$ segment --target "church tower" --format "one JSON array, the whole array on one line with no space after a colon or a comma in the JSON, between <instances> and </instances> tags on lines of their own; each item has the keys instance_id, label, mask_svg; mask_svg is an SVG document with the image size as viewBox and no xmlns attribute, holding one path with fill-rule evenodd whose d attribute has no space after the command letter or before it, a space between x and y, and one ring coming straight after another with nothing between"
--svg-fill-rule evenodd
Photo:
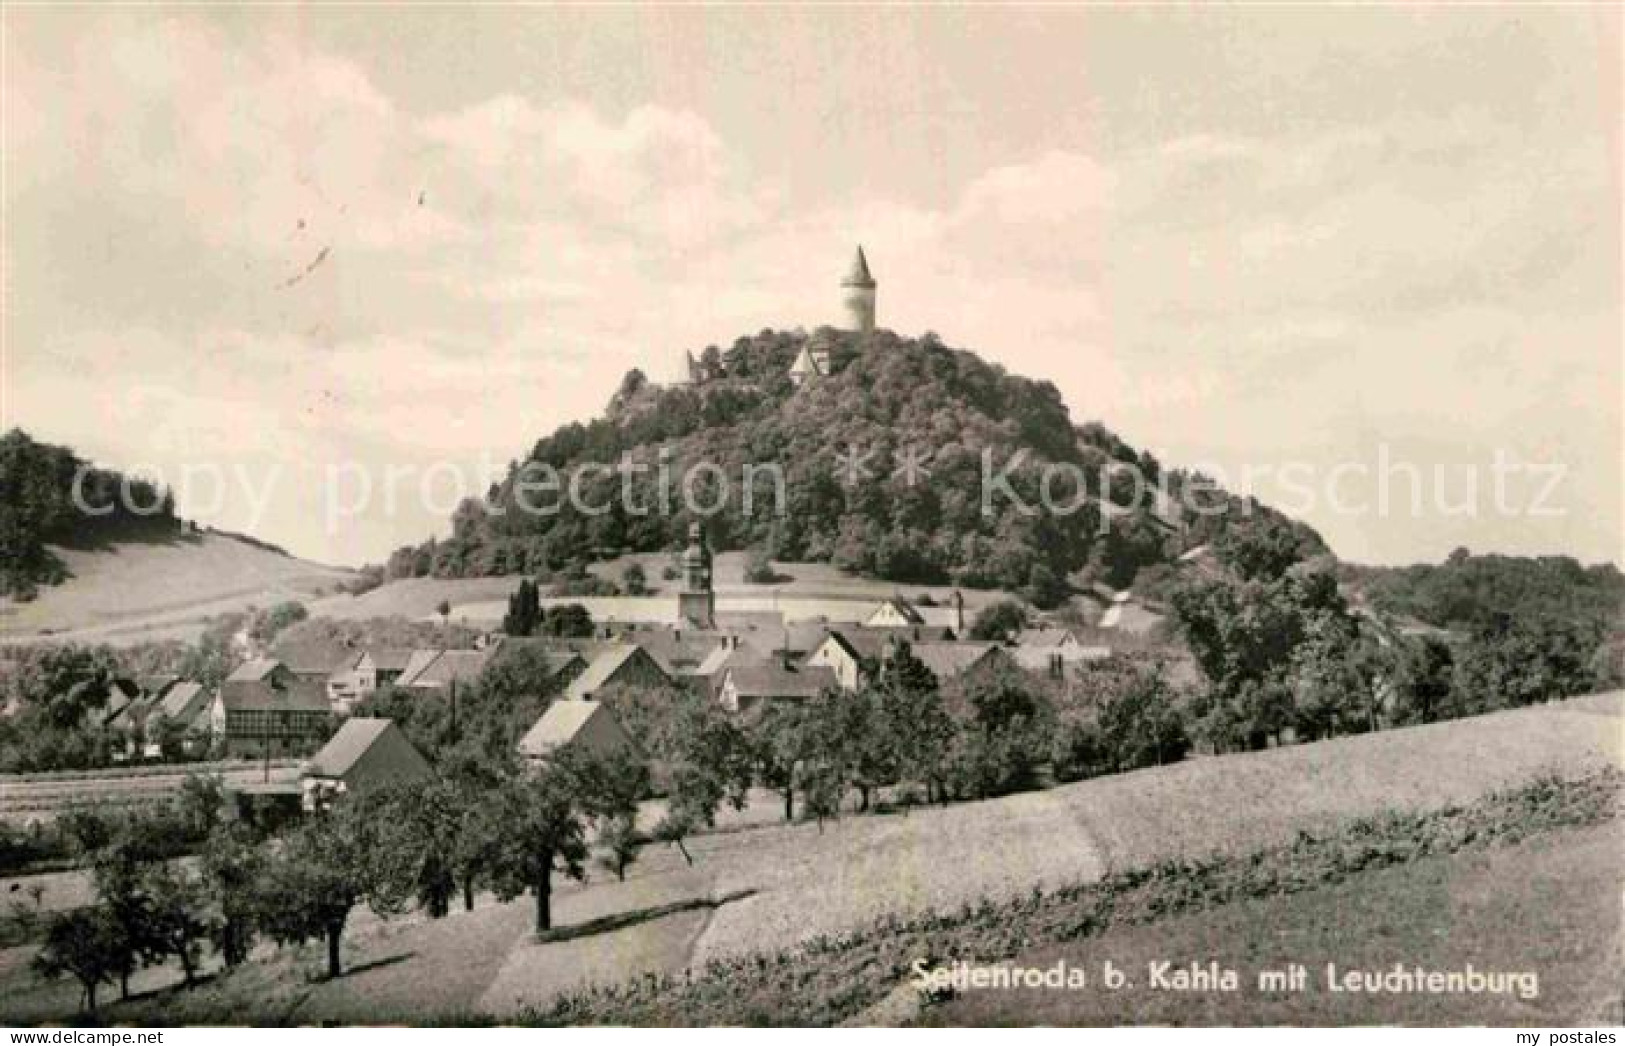
<instances>
[{"instance_id":1,"label":"church tower","mask_svg":"<svg viewBox=\"0 0 1625 1046\"><path fill-rule=\"evenodd\" d=\"M715 596L713 586L711 553L706 543L701 525L695 521L689 527L689 543L682 556L682 588L679 594L678 619L686 626L707 630L715 629Z\"/></svg>"},{"instance_id":2,"label":"church tower","mask_svg":"<svg viewBox=\"0 0 1625 1046\"><path fill-rule=\"evenodd\" d=\"M861 334L872 332L875 326L877 285L870 272L862 246L859 244L849 272L841 284L842 303L846 328Z\"/></svg>"}]
</instances>

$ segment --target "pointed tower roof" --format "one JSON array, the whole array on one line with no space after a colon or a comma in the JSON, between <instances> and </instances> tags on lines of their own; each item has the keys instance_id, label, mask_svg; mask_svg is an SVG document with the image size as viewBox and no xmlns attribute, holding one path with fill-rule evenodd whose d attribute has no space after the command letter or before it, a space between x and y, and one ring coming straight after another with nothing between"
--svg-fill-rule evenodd
<instances>
[{"instance_id":1,"label":"pointed tower roof","mask_svg":"<svg viewBox=\"0 0 1625 1046\"><path fill-rule=\"evenodd\" d=\"M859 244L850 269L841 286L873 287L875 283L869 270L863 248Z\"/></svg>"}]
</instances>

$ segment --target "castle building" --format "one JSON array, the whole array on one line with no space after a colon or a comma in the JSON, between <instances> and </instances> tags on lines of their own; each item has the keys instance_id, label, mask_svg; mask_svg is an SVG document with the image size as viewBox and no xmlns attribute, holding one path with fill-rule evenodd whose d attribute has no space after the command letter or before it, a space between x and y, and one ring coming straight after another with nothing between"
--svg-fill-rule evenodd
<instances>
[{"instance_id":1,"label":"castle building","mask_svg":"<svg viewBox=\"0 0 1625 1046\"><path fill-rule=\"evenodd\" d=\"M689 543L682 557L682 588L679 593L678 619L689 627L709 630L715 628L715 597L713 582L711 553L706 543L702 527L697 521L689 527Z\"/></svg>"},{"instance_id":2,"label":"castle building","mask_svg":"<svg viewBox=\"0 0 1625 1046\"><path fill-rule=\"evenodd\" d=\"M830 356L827 348L815 347L809 342L804 345L787 374L793 386L799 387L812 378L826 376L830 369Z\"/></svg>"},{"instance_id":3,"label":"castle building","mask_svg":"<svg viewBox=\"0 0 1625 1046\"><path fill-rule=\"evenodd\" d=\"M861 334L871 333L875 326L877 285L869 269L861 244L857 249L850 269L841 284L842 329ZM829 345L813 338L805 343L787 373L791 383L798 388L815 378L827 376L831 371L831 357Z\"/></svg>"},{"instance_id":4,"label":"castle building","mask_svg":"<svg viewBox=\"0 0 1625 1046\"><path fill-rule=\"evenodd\" d=\"M862 246L859 245L847 276L841 283L843 314L846 328L858 333L869 333L875 329L876 313L877 285L870 272Z\"/></svg>"}]
</instances>

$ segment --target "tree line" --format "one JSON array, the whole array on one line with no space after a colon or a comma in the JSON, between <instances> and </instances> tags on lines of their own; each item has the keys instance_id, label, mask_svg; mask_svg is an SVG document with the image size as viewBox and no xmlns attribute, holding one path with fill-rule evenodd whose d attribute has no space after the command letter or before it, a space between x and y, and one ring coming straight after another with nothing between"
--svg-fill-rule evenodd
<instances>
[{"instance_id":1,"label":"tree line","mask_svg":"<svg viewBox=\"0 0 1625 1046\"><path fill-rule=\"evenodd\" d=\"M49 544L84 546L135 535L168 536L179 531L171 493L155 484L109 470L91 468L68 447L37 442L15 427L0 437L0 594L24 600L33 599L39 586L56 584L66 579L66 568L48 548Z\"/></svg>"}]
</instances>

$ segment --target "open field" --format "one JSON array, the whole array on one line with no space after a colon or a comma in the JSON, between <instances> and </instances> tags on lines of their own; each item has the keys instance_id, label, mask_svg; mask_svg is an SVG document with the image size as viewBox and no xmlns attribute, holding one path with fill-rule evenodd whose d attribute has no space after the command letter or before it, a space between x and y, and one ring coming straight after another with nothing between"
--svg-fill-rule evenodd
<instances>
[{"instance_id":1,"label":"open field","mask_svg":"<svg viewBox=\"0 0 1625 1046\"><path fill-rule=\"evenodd\" d=\"M1621 1020L1621 890L1625 883L1625 834L1618 820L1599 826L1555 832L1507 849L1455 854L1366 874L1339 885L1271 899L1240 902L1197 914L1117 929L1069 944L1032 949L1011 960L1012 965L1046 968L1061 960L1092 975L1108 960L1135 979L1131 987L1107 992L1096 982L1078 991L1035 989L972 990L921 1013L920 1023L934 1025L1365 1025L1617 1025ZM1532 971L1539 975L1539 995L1355 994L1327 990L1326 963L1345 969L1388 970L1396 962L1442 971ZM1148 985L1148 963L1209 961L1237 970L1241 989L1234 993L1155 990ZM1292 962L1309 967L1308 989L1300 992L1259 991L1256 974Z\"/></svg>"},{"instance_id":2,"label":"open field","mask_svg":"<svg viewBox=\"0 0 1625 1046\"><path fill-rule=\"evenodd\" d=\"M1189 760L1175 765L1109 776L1057 790L1113 868L1139 865L1165 856L1260 847L1289 840L1299 831L1388 808L1421 810L1467 801L1492 790L1518 784L1547 770L1565 776L1610 764L1625 767L1625 692L1615 692L1459 720L1252 753Z\"/></svg>"},{"instance_id":3,"label":"open field","mask_svg":"<svg viewBox=\"0 0 1625 1046\"><path fill-rule=\"evenodd\" d=\"M0 598L0 642L35 641L47 632L51 638L115 644L165 638L194 639L208 617L292 599L308 600L351 578L349 571L292 558L222 534L206 534L160 542L131 542L95 550L53 549L73 575L61 585L42 587L34 600L24 603Z\"/></svg>"},{"instance_id":4,"label":"open field","mask_svg":"<svg viewBox=\"0 0 1625 1046\"><path fill-rule=\"evenodd\" d=\"M556 892L556 925L566 928L614 914L624 923L566 941L538 942L527 933L532 909L528 898L434 921L412 918L384 924L358 913L346 944L346 962L362 971L329 983L308 983L304 974L316 959L288 954L195 991L178 993L152 1013L113 1011L118 1019L192 1021L364 1019L410 1022L463 1013L500 1017L538 1005L585 981L609 984L641 970L669 972L741 951L780 950L798 941L849 931L882 916L1027 896L1036 887L1096 880L1110 868L1137 865L1158 856L1256 849L1291 839L1299 831L1389 809L1436 810L1548 772L1567 778L1621 763L1620 732L1625 696L1617 693L1489 716L1269 752L1213 758L985 802L812 824L744 828L694 839L692 869L670 847L650 847L621 884L596 869L591 883L565 886ZM23 963L0 961L0 1000L31 1014L41 994L60 990L35 983ZM1359 934L1381 938L1380 923L1349 922Z\"/></svg>"}]
</instances>

